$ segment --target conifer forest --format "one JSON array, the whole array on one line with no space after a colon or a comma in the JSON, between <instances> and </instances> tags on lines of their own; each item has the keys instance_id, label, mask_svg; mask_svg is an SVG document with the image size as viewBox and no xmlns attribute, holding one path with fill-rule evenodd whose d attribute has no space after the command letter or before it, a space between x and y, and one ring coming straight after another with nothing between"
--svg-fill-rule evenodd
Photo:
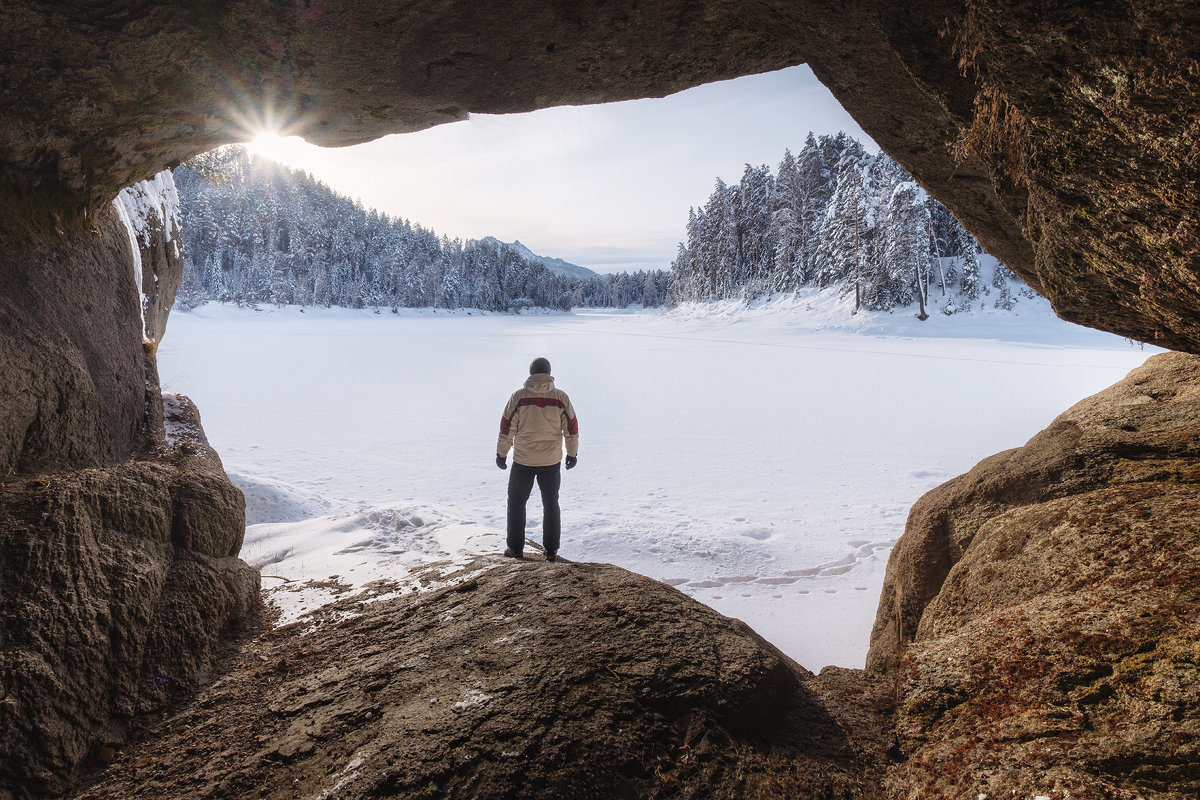
<instances>
[{"instance_id":1,"label":"conifer forest","mask_svg":"<svg viewBox=\"0 0 1200 800\"><path fill-rule=\"evenodd\" d=\"M973 237L896 162L883 153L869 154L860 142L844 134L816 137L810 133L798 155L786 151L776 171L747 165L740 181L730 186L719 180L704 207L690 210L685 238L671 267L669 302L716 300L794 291L803 287L839 287L841 295L854 297L854 309L886 310L914 306L919 317L936 310L948 314L985 304L1011 311L1019 295L1032 296L1032 292L1002 263L986 270L981 264L981 250Z\"/></svg>"},{"instance_id":2,"label":"conifer forest","mask_svg":"<svg viewBox=\"0 0 1200 800\"><path fill-rule=\"evenodd\" d=\"M719 179L706 204L689 212L686 233L669 270L652 269L582 278L554 271L496 239L462 240L443 236L414 222L369 209L306 174L232 146L200 155L173 171L183 215L185 272L176 303L185 308L211 300L236 303L391 308L475 308L494 312L587 307L652 307L737 298L752 299L814 286L854 298L855 309L887 310L911 306L922 317L935 311L948 314L983 304L1009 310L1028 289L1004 265L983 268L978 243L889 156L871 153L848 135L809 137L797 155L787 150L777 168L746 166L740 182L728 185Z\"/></svg>"}]
</instances>

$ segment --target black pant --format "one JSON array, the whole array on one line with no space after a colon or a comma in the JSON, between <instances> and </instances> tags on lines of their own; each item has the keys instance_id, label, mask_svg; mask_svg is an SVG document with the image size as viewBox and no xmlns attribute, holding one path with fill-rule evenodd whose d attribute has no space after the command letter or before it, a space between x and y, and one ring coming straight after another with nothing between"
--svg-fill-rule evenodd
<instances>
[{"instance_id":1,"label":"black pant","mask_svg":"<svg viewBox=\"0 0 1200 800\"><path fill-rule=\"evenodd\" d=\"M557 553L560 540L560 521L559 490L561 481L560 462L547 466L531 467L514 462L511 467L508 489L507 524L507 546L515 553L522 553L525 541L526 505L536 478L541 494L544 514L543 525L543 546L548 553Z\"/></svg>"}]
</instances>

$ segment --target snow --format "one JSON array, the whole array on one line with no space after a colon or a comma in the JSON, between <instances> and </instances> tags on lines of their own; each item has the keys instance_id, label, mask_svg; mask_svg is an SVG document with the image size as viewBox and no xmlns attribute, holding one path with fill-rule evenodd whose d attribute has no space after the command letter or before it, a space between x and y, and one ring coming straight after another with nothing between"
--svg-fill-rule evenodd
<instances>
[{"instance_id":1,"label":"snow","mask_svg":"<svg viewBox=\"0 0 1200 800\"><path fill-rule=\"evenodd\" d=\"M174 446L179 444L191 435L197 433L186 425L178 421L183 412L183 404L177 393L163 392L162 399L164 410L164 419L165 437L168 444Z\"/></svg>"},{"instance_id":2,"label":"snow","mask_svg":"<svg viewBox=\"0 0 1200 800\"><path fill-rule=\"evenodd\" d=\"M458 520L430 506L378 505L357 511L328 514L296 522L263 522L248 525L241 558L262 570L264 587L269 590L271 602L282 611L278 624L289 624L346 593L372 600L460 582L489 565L477 563L480 553L495 553L503 550L503 534L470 521ZM258 495L247 495L247 520L264 518L272 507L255 506Z\"/></svg>"},{"instance_id":3,"label":"snow","mask_svg":"<svg viewBox=\"0 0 1200 800\"><path fill-rule=\"evenodd\" d=\"M488 695L476 688L464 692L463 699L456 703L451 707L456 711L464 711L476 706L484 705L494 699L494 696Z\"/></svg>"},{"instance_id":4,"label":"snow","mask_svg":"<svg viewBox=\"0 0 1200 800\"><path fill-rule=\"evenodd\" d=\"M136 235L144 247L150 247L155 223L162 226L166 242L178 243L173 233L182 230L179 198L171 170L164 170L148 180L136 183L120 192L113 204L122 206L133 224Z\"/></svg>"},{"instance_id":5,"label":"snow","mask_svg":"<svg viewBox=\"0 0 1200 800\"><path fill-rule=\"evenodd\" d=\"M1015 313L936 314L923 323L903 312L850 314L843 300L813 291L765 303L686 307L674 312L603 312L512 316L426 310L396 314L347 309L245 308L211 305L175 315L158 355L164 384L196 401L209 439L247 496L249 526L242 557L263 567L265 589L291 622L347 591L385 597L455 581L497 562L502 551L507 473L494 466L494 446L503 402L523 382L533 356L549 357L559 386L570 394L581 422L579 467L562 475L563 556L569 560L613 563L666 582L723 613L742 619L806 667L863 665L887 558L914 500L997 451L1020 445L1073 403L1117 381L1151 354L1121 339L1053 319L1041 300L1023 300ZM535 492L529 503L528 536L540 542L540 503Z\"/></svg>"},{"instance_id":6,"label":"snow","mask_svg":"<svg viewBox=\"0 0 1200 800\"><path fill-rule=\"evenodd\" d=\"M144 290L141 250L151 246L153 229L158 226L162 227L165 241L175 249L175 256L179 257L179 240L173 237L173 231L181 231L181 210L172 172L165 169L149 180L136 183L122 190L113 201L113 205L129 236L134 269L133 278L138 292L142 335L145 342L150 340L146 331L145 316L147 300ZM155 275L153 284L157 286L159 278Z\"/></svg>"}]
</instances>

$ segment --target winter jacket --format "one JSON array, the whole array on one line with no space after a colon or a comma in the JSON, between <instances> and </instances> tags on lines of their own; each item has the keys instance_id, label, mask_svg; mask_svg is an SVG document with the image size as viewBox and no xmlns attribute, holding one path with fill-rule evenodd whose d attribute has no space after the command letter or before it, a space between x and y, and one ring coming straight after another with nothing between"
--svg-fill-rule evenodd
<instances>
[{"instance_id":1,"label":"winter jacket","mask_svg":"<svg viewBox=\"0 0 1200 800\"><path fill-rule=\"evenodd\" d=\"M538 373L530 376L523 386L511 396L504 409L497 446L498 456L506 456L515 443L514 461L529 467L553 465L561 461L564 439L568 456L576 456L578 452L578 420L568 395L554 386L554 377Z\"/></svg>"}]
</instances>

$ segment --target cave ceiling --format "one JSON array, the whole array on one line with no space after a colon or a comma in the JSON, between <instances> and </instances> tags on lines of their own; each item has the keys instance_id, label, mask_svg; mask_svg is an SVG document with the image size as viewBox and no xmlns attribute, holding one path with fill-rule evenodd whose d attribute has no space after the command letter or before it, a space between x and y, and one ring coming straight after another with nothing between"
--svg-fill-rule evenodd
<instances>
[{"instance_id":1,"label":"cave ceiling","mask_svg":"<svg viewBox=\"0 0 1200 800\"><path fill-rule=\"evenodd\" d=\"M155 2L46 3L9 0L0 8L0 209L6 218L48 218L68 230L124 187L207 149L275 127L322 145L340 146L462 119L469 113L511 113L551 106L662 96L697 84L807 63L870 135L959 217L984 246L1044 294L1063 318L1175 349L1200 352L1200 273L1196 211L1200 153L1200 9L1188 2L1090 3L878 2L683 2L385 2L378 0L195 3Z\"/></svg>"}]
</instances>

